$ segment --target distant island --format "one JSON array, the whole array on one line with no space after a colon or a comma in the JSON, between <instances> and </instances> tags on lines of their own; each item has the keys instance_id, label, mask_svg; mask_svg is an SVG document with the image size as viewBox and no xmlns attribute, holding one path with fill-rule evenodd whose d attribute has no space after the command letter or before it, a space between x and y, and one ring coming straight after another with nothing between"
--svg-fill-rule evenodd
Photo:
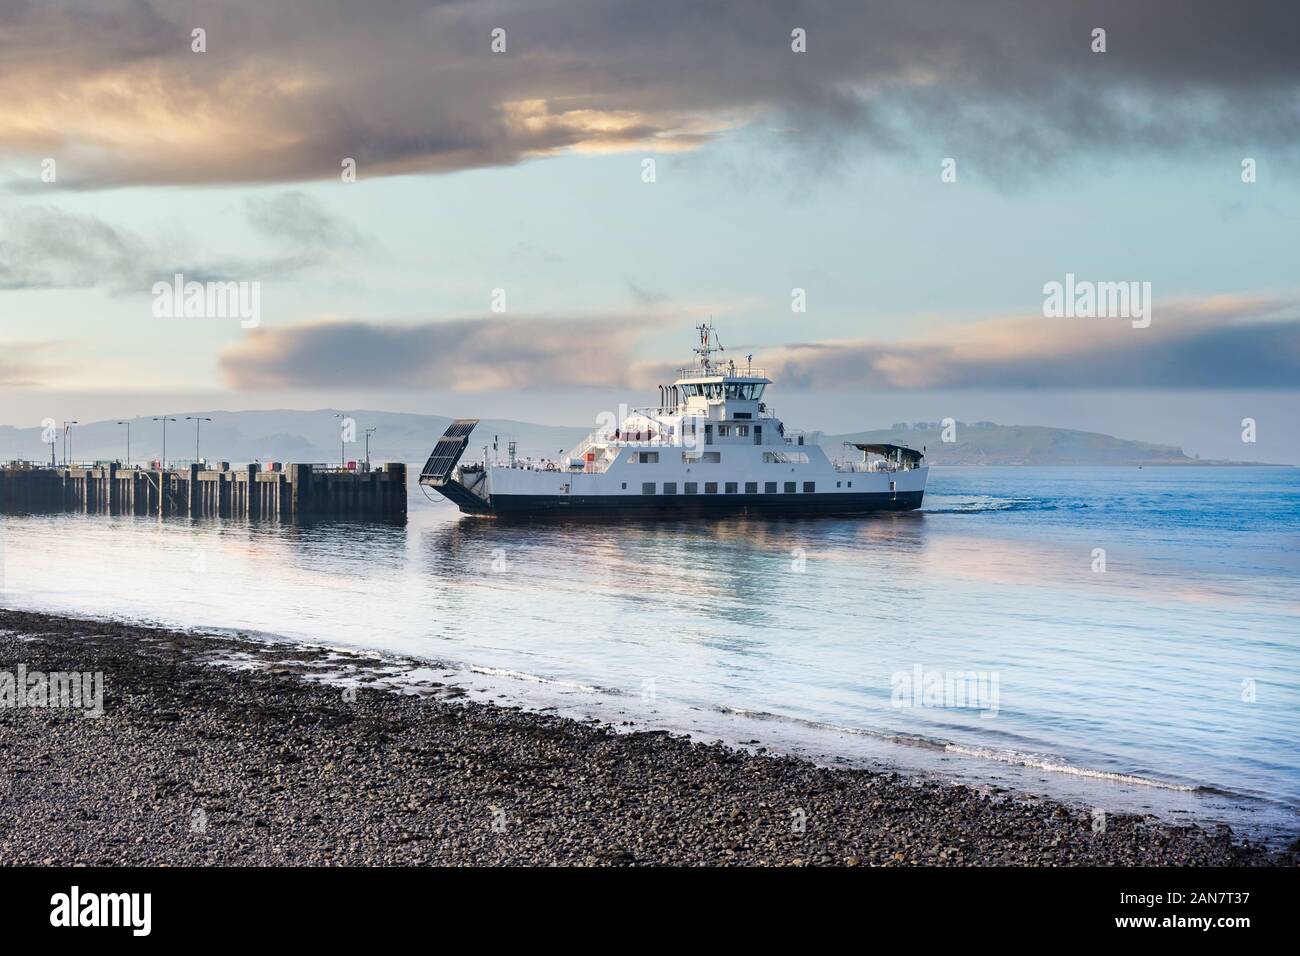
<instances>
[{"instance_id":1,"label":"distant island","mask_svg":"<svg viewBox=\"0 0 1300 956\"><path fill-rule=\"evenodd\" d=\"M844 442L889 443L925 450L927 463L935 465L1167 466L1172 465L1262 465L1266 463L1207 460L1187 456L1180 447L1123 439L1100 433L1043 426L1001 425L987 421L968 423L956 421L951 443L943 441L943 425L939 422L895 423L889 429L825 436L818 441L831 454Z\"/></svg>"},{"instance_id":2,"label":"distant island","mask_svg":"<svg viewBox=\"0 0 1300 956\"><path fill-rule=\"evenodd\" d=\"M341 448L338 410L185 411L170 413L180 420L168 426L167 458L175 463L195 456L195 431L185 416L203 416L200 452L208 460L312 462L364 459L366 429L375 428L370 439L371 460L422 463L451 420L444 416L362 410L343 412L355 422L356 440ZM954 442L943 442L941 422L896 423L887 429L833 435L811 434L834 457L843 455L842 441L890 443L926 450L926 462L937 465L1211 465L1263 463L1214 461L1189 457L1178 447L1121 439L1104 434L1060 428L957 421ZM504 457L512 440L520 457L552 457L575 446L591 429L586 427L555 426L485 418L475 430L467 456L474 459L495 442ZM126 427L110 420L78 424L71 433L73 461L126 460ZM0 461L20 459L49 462L50 446L42 441L42 429L0 426ZM131 461L140 464L161 455L161 427L147 416L131 420ZM62 459L62 436L56 446Z\"/></svg>"}]
</instances>

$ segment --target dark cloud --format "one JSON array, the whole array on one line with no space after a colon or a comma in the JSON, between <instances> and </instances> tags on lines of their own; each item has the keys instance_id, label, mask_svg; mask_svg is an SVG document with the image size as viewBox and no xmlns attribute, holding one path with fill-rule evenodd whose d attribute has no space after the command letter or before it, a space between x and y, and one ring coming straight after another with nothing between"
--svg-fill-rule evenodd
<instances>
[{"instance_id":1,"label":"dark cloud","mask_svg":"<svg viewBox=\"0 0 1300 956\"><path fill-rule=\"evenodd\" d=\"M268 196L252 197L247 202L247 214L250 225L263 234L273 239L290 241L298 247L319 250L359 246L363 238L349 223L328 211L321 203L301 191L287 191Z\"/></svg>"},{"instance_id":2,"label":"dark cloud","mask_svg":"<svg viewBox=\"0 0 1300 956\"><path fill-rule=\"evenodd\" d=\"M103 288L115 293L138 292L179 272L192 281L264 280L339 264L339 254L359 246L363 240L350 224L328 212L317 200L297 191L249 200L247 212L250 225L281 247L264 256L196 256L144 238L92 216L42 204L13 204L0 211L0 290Z\"/></svg>"},{"instance_id":3,"label":"dark cloud","mask_svg":"<svg viewBox=\"0 0 1300 956\"><path fill-rule=\"evenodd\" d=\"M855 391L888 388L1291 388L1300 387L1300 305L1263 300L1214 299L1157 309L1151 327L1135 330L1127 319L1006 319L949 327L923 340L889 344L860 341L810 342L770 347L745 346L783 388ZM665 320L620 316L577 320L520 319L493 317L398 325L358 321L308 323L277 330L257 330L221 355L221 368L228 384L236 388L328 387L343 381L364 381L374 387L408 387L470 391L512 388L583 386L644 388L671 381L680 362L641 362L634 357L645 352L641 340Z\"/></svg>"},{"instance_id":4,"label":"dark cloud","mask_svg":"<svg viewBox=\"0 0 1300 956\"><path fill-rule=\"evenodd\" d=\"M86 288L103 284L116 288L142 285L146 278L143 263L149 254L148 244L134 234L117 228L94 216L72 213L47 206L8 207L0 216L0 290L67 288Z\"/></svg>"},{"instance_id":5,"label":"dark cloud","mask_svg":"<svg viewBox=\"0 0 1300 956\"><path fill-rule=\"evenodd\" d=\"M664 293L646 289L629 279L626 282L629 293L638 305L649 308L659 306L669 301L670 297Z\"/></svg>"},{"instance_id":6,"label":"dark cloud","mask_svg":"<svg viewBox=\"0 0 1300 956\"><path fill-rule=\"evenodd\" d=\"M818 0L665 0L651 5L595 0L538 0L512 4L405 2L359 4L333 0L169 4L165 9L137 0L57 0L0 7L0 153L59 157L64 185L283 181L337 177L343 157L356 158L360 177L507 164L569 148L683 148L765 115L776 117L783 142L821 162L846 149L923 149L1023 172L1073 156L1211 148L1247 155L1246 150L1294 146L1300 138L1300 8L1291 0L1095 0L1086 4L1021 0L829 3ZM796 25L808 31L808 52L791 53L790 32ZM206 28L208 53L190 52L190 29ZM489 52L491 30L506 29L507 53ZM1091 53L1091 30L1107 30L1107 53Z\"/></svg>"},{"instance_id":7,"label":"dark cloud","mask_svg":"<svg viewBox=\"0 0 1300 956\"><path fill-rule=\"evenodd\" d=\"M513 388L611 385L619 380L631 365L632 347L642 327L624 317L572 320L527 320L496 317L398 325L356 321L307 323L280 330L257 330L221 355L220 367L228 385L236 388L327 387L343 382L363 381L373 388L402 387L472 391Z\"/></svg>"},{"instance_id":8,"label":"dark cloud","mask_svg":"<svg viewBox=\"0 0 1300 956\"><path fill-rule=\"evenodd\" d=\"M1199 307L1158 308L1150 328L1133 328L1128 319L1012 319L951 327L925 340L893 344L862 342L810 343L783 346L764 358L786 386L853 389L885 387L1014 388L1300 388L1300 306L1290 303L1289 318L1259 318L1259 304L1227 301Z\"/></svg>"}]
</instances>

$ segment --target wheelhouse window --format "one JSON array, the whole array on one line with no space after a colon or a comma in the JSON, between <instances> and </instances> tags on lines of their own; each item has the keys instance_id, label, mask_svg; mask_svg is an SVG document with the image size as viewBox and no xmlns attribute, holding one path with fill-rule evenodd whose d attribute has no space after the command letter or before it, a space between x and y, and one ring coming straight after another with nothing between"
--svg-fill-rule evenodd
<instances>
[{"instance_id":1,"label":"wheelhouse window","mask_svg":"<svg viewBox=\"0 0 1300 956\"><path fill-rule=\"evenodd\" d=\"M725 397L730 400L755 401L760 399L766 386L762 383L725 383Z\"/></svg>"}]
</instances>

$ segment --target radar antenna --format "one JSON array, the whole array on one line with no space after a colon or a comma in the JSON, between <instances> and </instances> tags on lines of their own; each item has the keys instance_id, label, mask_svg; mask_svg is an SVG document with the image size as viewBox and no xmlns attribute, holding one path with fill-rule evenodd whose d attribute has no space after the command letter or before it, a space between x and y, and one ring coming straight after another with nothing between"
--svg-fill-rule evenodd
<instances>
[{"instance_id":1,"label":"radar antenna","mask_svg":"<svg viewBox=\"0 0 1300 956\"><path fill-rule=\"evenodd\" d=\"M725 351L718 338L711 317L708 323L697 325L696 329L700 335L700 344L693 351L701 357L701 364L706 373L712 370L711 356L714 351Z\"/></svg>"}]
</instances>

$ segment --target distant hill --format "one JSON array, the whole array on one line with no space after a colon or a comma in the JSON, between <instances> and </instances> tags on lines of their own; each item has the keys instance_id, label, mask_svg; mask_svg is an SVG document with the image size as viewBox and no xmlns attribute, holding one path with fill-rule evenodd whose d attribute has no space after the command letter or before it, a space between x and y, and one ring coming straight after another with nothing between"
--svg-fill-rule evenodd
<instances>
[{"instance_id":1,"label":"distant hill","mask_svg":"<svg viewBox=\"0 0 1300 956\"><path fill-rule=\"evenodd\" d=\"M1098 433L1040 426L1006 426L988 422L956 423L956 442L943 443L939 422L894 425L888 429L818 437L832 457L842 454L842 441L888 442L926 450L927 463L942 465L1165 465L1224 464L1187 457L1180 448L1118 438ZM195 423L184 421L186 414L213 419L202 423L201 452L208 460L311 462L337 462L340 457L340 422L334 409L311 410L195 411L174 413L166 434L169 461L192 460L195 449ZM442 416L362 410L345 413L356 421L356 441L345 448L346 459L364 458L364 429L374 426L370 455L373 462L398 461L421 464L452 419ZM503 456L511 439L516 440L520 457L556 456L560 449L570 450L590 429L582 427L551 426L486 418L473 432L467 457L474 458L497 437ZM126 458L126 428L110 420L76 425L72 433L72 457L77 462ZM0 462L14 459L49 461L49 446L41 441L41 429L0 426ZM131 419L131 459L141 463L161 455L161 424L148 418ZM62 437L57 445L62 458Z\"/></svg>"},{"instance_id":2,"label":"distant hill","mask_svg":"<svg viewBox=\"0 0 1300 956\"><path fill-rule=\"evenodd\" d=\"M841 442L892 443L925 450L927 463L938 465L1170 465L1225 464L1189 457L1178 447L1122 439L1099 433L1042 426L1020 426L1000 425L990 422L956 423L954 442L943 442L941 424L937 422L919 422L914 424L898 423L888 429L822 437L820 443L829 451L839 455Z\"/></svg>"},{"instance_id":3,"label":"distant hill","mask_svg":"<svg viewBox=\"0 0 1300 956\"><path fill-rule=\"evenodd\" d=\"M184 420L186 415L211 418L212 422L202 422L200 450L204 458L238 463L272 460L291 462L337 462L340 458L340 422L335 410L182 411L169 416L179 420L167 424L167 458L172 461L195 458L195 425ZM365 458L365 428L377 428L370 440L371 462L398 461L422 463L452 419L442 416L360 410L344 412L356 422L356 440L344 449L347 460ZM558 450L573 447L590 429L484 419L472 434L469 456L475 456L498 435L503 456L509 439L517 440L520 456L555 456ZM81 423L72 429L72 458L77 462L126 458L126 427L111 421ZM15 459L49 461L50 447L42 442L41 429L0 426L0 461ZM131 419L131 460L139 463L162 455L162 425L146 417ZM57 451L62 458L62 439L59 435Z\"/></svg>"}]
</instances>

